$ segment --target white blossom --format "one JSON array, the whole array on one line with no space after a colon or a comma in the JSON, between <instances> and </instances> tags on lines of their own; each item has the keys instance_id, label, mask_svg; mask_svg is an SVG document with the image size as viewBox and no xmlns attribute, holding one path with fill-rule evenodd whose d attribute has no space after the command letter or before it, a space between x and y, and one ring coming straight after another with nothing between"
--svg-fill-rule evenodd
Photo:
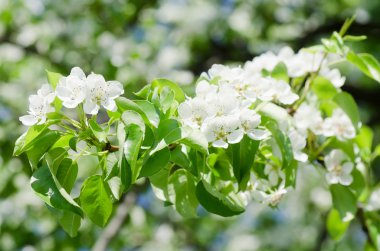
<instances>
[{"instance_id":1,"label":"white blossom","mask_svg":"<svg viewBox=\"0 0 380 251\"><path fill-rule=\"evenodd\" d=\"M319 135L323 134L323 122L324 122L320 111L313 106L306 103L302 103L297 110L294 115L294 122L296 127L302 134L306 135L308 129L310 129L314 134Z\"/></svg>"},{"instance_id":2,"label":"white blossom","mask_svg":"<svg viewBox=\"0 0 380 251\"><path fill-rule=\"evenodd\" d=\"M340 150L334 149L326 156L324 161L325 163L326 168L328 172L326 175L327 182L331 184L335 184L339 183L347 186L351 184L353 180L351 173L353 169L353 162L349 161L347 156L344 152Z\"/></svg>"},{"instance_id":3,"label":"white blossom","mask_svg":"<svg viewBox=\"0 0 380 251\"><path fill-rule=\"evenodd\" d=\"M110 81L106 82L103 76L98 74L91 73L86 79L86 83L87 91L84 105L84 109L85 113L94 115L98 113L100 106L102 106L106 109L112 111L116 110L116 104L114 100L116 98L124 93L123 87L120 82L114 81Z\"/></svg>"},{"instance_id":4,"label":"white blossom","mask_svg":"<svg viewBox=\"0 0 380 251\"><path fill-rule=\"evenodd\" d=\"M68 108L76 108L79 104L83 102L86 96L86 82L85 84L86 77L82 69L78 67L73 67L70 73L67 77L62 77L59 81L56 88L56 93L57 97L63 101L62 105Z\"/></svg>"},{"instance_id":5,"label":"white blossom","mask_svg":"<svg viewBox=\"0 0 380 251\"><path fill-rule=\"evenodd\" d=\"M49 100L49 98L47 99L39 95L31 95L29 98L29 108L28 115L21 116L19 119L23 124L27 126L31 126L37 124L43 124L45 123L47 118L46 114L54 111L54 108L50 105Z\"/></svg>"},{"instance_id":6,"label":"white blossom","mask_svg":"<svg viewBox=\"0 0 380 251\"><path fill-rule=\"evenodd\" d=\"M178 114L180 118L184 125L187 125L193 128L200 128L206 118L213 116L214 113L212 107L207 102L202 99L198 97L195 97L195 98L187 100L179 105L178 110Z\"/></svg>"},{"instance_id":7,"label":"white blossom","mask_svg":"<svg viewBox=\"0 0 380 251\"><path fill-rule=\"evenodd\" d=\"M350 119L342 109L337 108L333 112L332 116L328 118L325 119L323 126L323 134L327 137L336 136L339 140L343 141L347 139L351 139L355 137L356 132L354 127Z\"/></svg>"},{"instance_id":8,"label":"white blossom","mask_svg":"<svg viewBox=\"0 0 380 251\"><path fill-rule=\"evenodd\" d=\"M299 97L297 94L293 93L289 85L289 84L282 80L271 79L272 83L272 87L274 91L273 94L273 98L274 100L286 105L289 105L295 102Z\"/></svg>"},{"instance_id":9,"label":"white blossom","mask_svg":"<svg viewBox=\"0 0 380 251\"><path fill-rule=\"evenodd\" d=\"M343 86L346 79L344 76L341 76L340 71L337 69L333 69L331 70L327 68L323 68L320 72L320 75L331 81L330 82L337 88L339 88Z\"/></svg>"},{"instance_id":10,"label":"white blossom","mask_svg":"<svg viewBox=\"0 0 380 251\"><path fill-rule=\"evenodd\" d=\"M300 134L297 130L293 129L291 129L288 134L290 141L291 141L294 158L294 159L299 161L302 162L307 162L308 158L308 155L303 152L303 151L306 146L306 141L305 137Z\"/></svg>"},{"instance_id":11,"label":"white blossom","mask_svg":"<svg viewBox=\"0 0 380 251\"><path fill-rule=\"evenodd\" d=\"M255 111L248 109L244 109L240 112L239 121L240 119L241 128L244 132L246 134L252 139L257 140L262 140L268 137L270 134L268 130L256 128L260 125L261 119L260 115L258 115Z\"/></svg>"},{"instance_id":12,"label":"white blossom","mask_svg":"<svg viewBox=\"0 0 380 251\"><path fill-rule=\"evenodd\" d=\"M221 116L208 119L203 125L201 129L205 136L208 141L212 143L212 146L217 147L228 148L228 143L232 144L240 142L243 136L243 130L239 129L240 125L239 120L236 116L228 115L230 116Z\"/></svg>"},{"instance_id":13,"label":"white blossom","mask_svg":"<svg viewBox=\"0 0 380 251\"><path fill-rule=\"evenodd\" d=\"M266 164L264 170L264 174L268 176L268 179L270 186L275 186L279 184L279 180L280 181L285 179L285 174L280 168L274 167L274 166L270 164Z\"/></svg>"}]
</instances>

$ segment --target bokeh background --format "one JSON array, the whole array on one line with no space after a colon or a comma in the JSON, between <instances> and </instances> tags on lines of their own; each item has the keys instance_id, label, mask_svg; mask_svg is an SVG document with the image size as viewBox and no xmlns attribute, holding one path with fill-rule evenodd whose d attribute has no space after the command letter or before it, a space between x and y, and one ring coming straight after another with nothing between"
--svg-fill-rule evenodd
<instances>
[{"instance_id":1,"label":"bokeh background","mask_svg":"<svg viewBox=\"0 0 380 251\"><path fill-rule=\"evenodd\" d=\"M356 22L350 30L351 34L363 34L368 36L367 40L354 46L357 51L370 52L380 59L380 1L374 0L218 0L159 0L155 1L125 0L0 0L0 250L90 250L103 231L89 222L82 223L79 235L74 238L69 238L59 226L55 218L31 190L29 183L31 171L25 157L11 158L15 139L26 130L17 119L27 111L27 97L46 82L45 69L67 74L73 66L80 66L88 73L92 71L103 74L108 79L116 79L123 83L127 94L140 88L155 77L165 77L178 82L190 95L197 76L215 63L242 63L267 50L276 51L284 45L290 45L294 50L320 42L321 38L339 29L346 18L356 14ZM184 220L172 209L156 199L150 189L145 186L140 191L122 228L112 241L108 250L216 250L240 251L248 250L362 250L365 240L365 235L354 221L345 237L338 243L332 242L326 234L324 222L332 201L322 174L312 168L306 166L301 168L296 190L288 194L278 209L272 209L252 202L244 215L226 219L206 214L197 219ZM354 96L359 105L363 121L374 129L377 143L380 135L380 85L365 77L348 65L342 65L342 71L349 76L344 89ZM380 163L374 163L375 173L380 173Z\"/></svg>"}]
</instances>

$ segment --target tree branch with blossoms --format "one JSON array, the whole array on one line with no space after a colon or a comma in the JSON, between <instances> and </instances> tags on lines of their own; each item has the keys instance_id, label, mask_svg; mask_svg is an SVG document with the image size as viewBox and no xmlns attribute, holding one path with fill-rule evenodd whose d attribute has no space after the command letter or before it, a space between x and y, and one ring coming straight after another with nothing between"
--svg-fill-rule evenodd
<instances>
[{"instance_id":1,"label":"tree branch with blossoms","mask_svg":"<svg viewBox=\"0 0 380 251\"><path fill-rule=\"evenodd\" d=\"M14 155L26 154L34 171L31 181L32 190L52 209L65 231L72 236L76 236L83 216L102 227L106 226L112 215L114 205L142 178L147 178L156 197L172 207L183 217L197 217L200 206L211 213L227 217L243 213L251 199L275 208L296 185L297 171L309 166L322 170L326 184L331 193L333 207L327 217L327 231L334 240L340 239L359 210L368 234L368 246L374 249L378 248L379 218L375 211L380 209L377 200L378 190L371 179L371 163L380 153L380 147L373 149L371 129L361 124L359 111L352 96L341 89L346 79L331 62L347 61L358 67L363 73L380 82L380 64L370 54L357 54L347 46L347 41L357 41L363 38L344 35L352 20L348 20L340 32L322 40L322 44L295 52L290 47L284 47L277 53L267 52L240 66L213 65L207 72L202 73L196 84L194 97L187 97L176 83L165 79L156 79L135 94L135 101L120 96L125 92L118 81L106 81L102 75L93 73L87 75L78 67L74 67L68 76L48 72L48 84L43 85L36 94L29 97L29 112L19 120L29 128L16 142ZM97 156L97 168L89 171L89 177L78 177L79 161ZM99 118L105 118L107 122L99 123Z\"/></svg>"}]
</instances>

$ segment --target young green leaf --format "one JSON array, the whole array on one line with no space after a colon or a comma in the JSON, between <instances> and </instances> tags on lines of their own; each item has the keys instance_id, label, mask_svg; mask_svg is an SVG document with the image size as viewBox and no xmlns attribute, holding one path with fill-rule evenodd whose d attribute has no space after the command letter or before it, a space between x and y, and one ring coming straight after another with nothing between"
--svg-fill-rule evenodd
<instances>
[{"instance_id":1,"label":"young green leaf","mask_svg":"<svg viewBox=\"0 0 380 251\"><path fill-rule=\"evenodd\" d=\"M377 81L378 82L380 82L380 63L372 55L364 53L356 54L352 51L349 51L347 55L347 60L359 68L359 70L369 77Z\"/></svg>"},{"instance_id":2,"label":"young green leaf","mask_svg":"<svg viewBox=\"0 0 380 251\"><path fill-rule=\"evenodd\" d=\"M80 200L81 206L88 217L96 224L103 227L107 224L108 220L111 215L113 206L112 201L109 194L108 195L107 183L105 183L99 175L94 175L85 180L82 187L80 195Z\"/></svg>"},{"instance_id":3,"label":"young green leaf","mask_svg":"<svg viewBox=\"0 0 380 251\"><path fill-rule=\"evenodd\" d=\"M347 222L353 219L355 215L357 210L356 201L355 195L352 193L348 187L339 184L335 184L330 186L330 190L332 195L333 205L335 209L339 212L340 217L343 222Z\"/></svg>"},{"instance_id":4,"label":"young green leaf","mask_svg":"<svg viewBox=\"0 0 380 251\"><path fill-rule=\"evenodd\" d=\"M195 195L196 184L196 179L192 174L187 171L183 169L179 169L172 174L169 178L168 185L168 192L170 200L173 204L176 210L184 217L189 218L193 218L197 216L196 211L198 205L198 201Z\"/></svg>"},{"instance_id":5,"label":"young green leaf","mask_svg":"<svg viewBox=\"0 0 380 251\"><path fill-rule=\"evenodd\" d=\"M154 79L151 84L152 88L156 88L157 87L159 91L160 94L161 92L164 87L168 87L173 91L175 95L175 99L179 102L183 102L185 100L185 96L181 88L175 83L169 80L165 79Z\"/></svg>"},{"instance_id":6,"label":"young green leaf","mask_svg":"<svg viewBox=\"0 0 380 251\"><path fill-rule=\"evenodd\" d=\"M160 150L155 152L152 155L151 154L143 165L140 172L140 177L148 177L156 173L161 169L165 167L166 167L169 162L171 156L170 151L168 147L164 147L164 148Z\"/></svg>"},{"instance_id":7,"label":"young green leaf","mask_svg":"<svg viewBox=\"0 0 380 251\"><path fill-rule=\"evenodd\" d=\"M237 215L242 213L246 210L244 208L237 204L226 195L218 191L212 186L205 181L201 181L197 184L196 191L196 195L199 202L207 211L221 216L227 217Z\"/></svg>"},{"instance_id":8,"label":"young green leaf","mask_svg":"<svg viewBox=\"0 0 380 251\"><path fill-rule=\"evenodd\" d=\"M70 211L83 217L83 213L81 209L78 205L70 196L65 190L64 188L58 186L54 178L49 169L46 165L44 165L36 170L31 179L31 186L35 193L47 204L52 207L63 210Z\"/></svg>"},{"instance_id":9,"label":"young green leaf","mask_svg":"<svg viewBox=\"0 0 380 251\"><path fill-rule=\"evenodd\" d=\"M339 241L343 236L347 230L350 223L351 222L344 222L341 220L339 212L335 209L332 209L329 213L327 219L327 228L328 232L332 239L336 240L334 241Z\"/></svg>"}]
</instances>

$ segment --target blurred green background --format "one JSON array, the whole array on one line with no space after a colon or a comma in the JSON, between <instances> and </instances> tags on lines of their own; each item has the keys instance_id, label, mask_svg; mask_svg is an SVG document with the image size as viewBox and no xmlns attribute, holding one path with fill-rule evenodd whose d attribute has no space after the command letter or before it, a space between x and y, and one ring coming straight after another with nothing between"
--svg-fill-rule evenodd
<instances>
[{"instance_id":1,"label":"blurred green background","mask_svg":"<svg viewBox=\"0 0 380 251\"><path fill-rule=\"evenodd\" d=\"M356 14L356 22L350 30L350 34L363 34L369 36L365 42L354 45L357 51L370 53L380 59L380 0L254 0L250 1L224 0L217 1L189 0L127 1L113 0L0 0L0 250L90 250L103 231L89 222L83 222L79 235L75 238L69 238L59 226L55 218L31 190L29 183L31 171L26 158L12 158L14 140L27 129L18 121L18 117L27 111L27 97L46 82L45 69L67 74L73 66L80 66L88 73L92 71L103 74L108 79L116 79L123 83L128 95L156 77L168 78L180 83L190 94L197 76L215 63L242 63L267 50L277 50L286 44L296 50L319 42L320 38L329 35L340 28L346 18ZM335 243L326 235L324 222L332 201L322 175L312 168L306 166L301 168L297 189L289 194L276 210L253 202L242 216L225 219L205 214L198 219L184 220L172 209L156 199L149 188L142 186L128 217L120 231L111 242L108 250L227 250L231 251L258 250L362 250L366 237L355 221L342 241ZM342 65L342 70L349 76L344 89L352 94L359 104L363 121L375 130L377 143L380 136L380 85L365 77L348 65ZM374 163L375 173L380 174L380 163Z\"/></svg>"}]
</instances>

